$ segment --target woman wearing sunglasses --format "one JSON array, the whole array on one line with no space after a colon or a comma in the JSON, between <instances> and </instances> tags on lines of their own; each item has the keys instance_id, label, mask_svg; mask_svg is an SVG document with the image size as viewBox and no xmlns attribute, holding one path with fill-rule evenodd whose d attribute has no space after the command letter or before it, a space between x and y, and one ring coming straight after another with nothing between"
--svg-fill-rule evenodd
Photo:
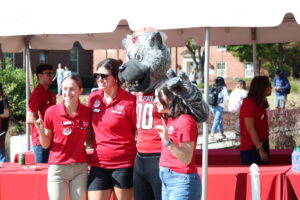
<instances>
[{"instance_id":1,"label":"woman wearing sunglasses","mask_svg":"<svg viewBox=\"0 0 300 200\"><path fill-rule=\"evenodd\" d=\"M88 105L92 110L92 124L94 132L94 152L92 158L91 169L88 181L88 192L89 200L109 200L112 192L117 199L131 200L133 196L133 168L136 151L135 137L136 123L136 98L128 92L122 89L119 84L118 75L120 62L116 60L108 58L100 62L97 67L97 73L94 74L99 90L92 93L89 97Z\"/></svg>"}]
</instances>

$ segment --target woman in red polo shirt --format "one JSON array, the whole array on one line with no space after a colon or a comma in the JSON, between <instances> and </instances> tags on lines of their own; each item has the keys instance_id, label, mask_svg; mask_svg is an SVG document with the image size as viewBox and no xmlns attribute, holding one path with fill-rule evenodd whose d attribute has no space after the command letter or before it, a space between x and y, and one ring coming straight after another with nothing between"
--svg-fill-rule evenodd
<instances>
[{"instance_id":1,"label":"woman in red polo shirt","mask_svg":"<svg viewBox=\"0 0 300 200\"><path fill-rule=\"evenodd\" d=\"M63 101L59 104L50 107L46 112L43 124L40 112L39 114L39 118L35 123L38 130L41 143L44 148L50 147L48 178L47 182L49 198L51 200L56 200L67 199L68 191L71 200L86 200L88 171L87 164L87 156L84 143L86 140L88 131L90 130L91 124L91 109L81 104L79 100L79 97L82 91L82 83L79 77L72 75L64 79L62 83L62 93Z\"/></svg>"},{"instance_id":2,"label":"woman in red polo shirt","mask_svg":"<svg viewBox=\"0 0 300 200\"><path fill-rule=\"evenodd\" d=\"M196 121L191 115L190 111L181 99L168 90L166 83L155 90L155 98L154 102L156 105L158 111L161 115L163 125L157 125L156 127L161 135L162 143L162 150L159 164L160 168L159 174L162 182L162 200L174 199L175 200L189 200L200 199L201 195L201 182L197 170L195 162L195 152L198 135L198 130Z\"/></svg>"},{"instance_id":3,"label":"woman in red polo shirt","mask_svg":"<svg viewBox=\"0 0 300 200\"><path fill-rule=\"evenodd\" d=\"M94 150L88 182L88 191L89 200L109 200L113 190L117 199L132 200L133 194L133 167L136 154L135 134L136 126L136 97L121 88L119 84L118 75L120 62L109 58L102 61L98 64L97 71L94 75L98 86L98 90L92 93L89 97L88 105L92 108L92 122L95 140L94 145Z\"/></svg>"},{"instance_id":4,"label":"woman in red polo shirt","mask_svg":"<svg viewBox=\"0 0 300 200\"><path fill-rule=\"evenodd\" d=\"M269 148L269 144L268 139L269 135L268 118L266 110L269 106L267 99L267 96L271 96L272 89L270 81L267 76L257 76L252 80L248 94L247 98L244 99L240 110L240 128L241 136L240 153L241 161L243 165L251 165L252 163L261 164L269 164L270 153Z\"/></svg>"}]
</instances>

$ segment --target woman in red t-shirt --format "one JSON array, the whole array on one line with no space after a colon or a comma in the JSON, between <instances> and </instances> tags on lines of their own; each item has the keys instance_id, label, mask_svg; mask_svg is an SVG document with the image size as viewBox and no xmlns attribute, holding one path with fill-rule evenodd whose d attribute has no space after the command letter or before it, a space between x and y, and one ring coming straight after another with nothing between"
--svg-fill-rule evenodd
<instances>
[{"instance_id":1,"label":"woman in red t-shirt","mask_svg":"<svg viewBox=\"0 0 300 200\"><path fill-rule=\"evenodd\" d=\"M91 109L80 103L79 97L82 91L82 83L79 77L72 75L65 78L62 83L62 94L63 100L60 104L54 105L48 108L45 114L44 124L40 112L38 112L39 118L35 123L39 133L39 138L43 147L46 148L50 148L48 176L47 184L49 197L50 200L67 199L67 195L72 199L85 200L87 192L87 179L88 175L87 156L84 144L91 126Z\"/></svg>"},{"instance_id":2,"label":"woman in red t-shirt","mask_svg":"<svg viewBox=\"0 0 300 200\"><path fill-rule=\"evenodd\" d=\"M241 136L240 153L241 161L243 165L251 165L252 163L261 164L269 164L270 155L269 148L269 144L268 139L269 135L268 118L266 110L269 106L267 99L267 96L271 96L272 89L270 81L267 76L257 76L252 80L248 94L247 98L244 99L240 110L240 124Z\"/></svg>"},{"instance_id":3,"label":"woman in red t-shirt","mask_svg":"<svg viewBox=\"0 0 300 200\"><path fill-rule=\"evenodd\" d=\"M162 182L162 200L173 199L187 200L200 199L201 195L201 183L195 163L195 152L198 136L198 132L196 120L192 116L190 111L180 98L176 96L167 88L167 84L166 83L155 90L155 98L154 102L157 107L158 112L161 114L163 125L157 125L156 127L160 134L162 141L162 150L159 164L160 168L159 174Z\"/></svg>"},{"instance_id":4,"label":"woman in red t-shirt","mask_svg":"<svg viewBox=\"0 0 300 200\"><path fill-rule=\"evenodd\" d=\"M94 136L95 140L90 173L88 180L88 192L89 200L109 200L113 191L117 199L130 200L133 198L133 169L136 152L135 134L136 126L136 97L121 88L119 84L118 74L119 70L120 62L114 59L109 58L102 61L98 64L97 71L94 76L98 85L98 90L90 94L88 104L92 109L92 124L94 132Z\"/></svg>"}]
</instances>

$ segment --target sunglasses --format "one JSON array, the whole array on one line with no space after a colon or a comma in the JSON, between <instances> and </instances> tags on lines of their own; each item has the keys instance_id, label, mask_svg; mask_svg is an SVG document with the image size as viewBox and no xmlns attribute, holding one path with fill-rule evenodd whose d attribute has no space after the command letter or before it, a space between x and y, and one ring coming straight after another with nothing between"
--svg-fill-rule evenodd
<instances>
[{"instance_id":1,"label":"sunglasses","mask_svg":"<svg viewBox=\"0 0 300 200\"><path fill-rule=\"evenodd\" d=\"M40 74L47 74L49 77L54 76L54 73L52 72L44 72Z\"/></svg>"},{"instance_id":2,"label":"sunglasses","mask_svg":"<svg viewBox=\"0 0 300 200\"><path fill-rule=\"evenodd\" d=\"M100 77L102 80L107 80L107 78L111 75L109 74L95 73L94 72L94 77L97 81Z\"/></svg>"}]
</instances>

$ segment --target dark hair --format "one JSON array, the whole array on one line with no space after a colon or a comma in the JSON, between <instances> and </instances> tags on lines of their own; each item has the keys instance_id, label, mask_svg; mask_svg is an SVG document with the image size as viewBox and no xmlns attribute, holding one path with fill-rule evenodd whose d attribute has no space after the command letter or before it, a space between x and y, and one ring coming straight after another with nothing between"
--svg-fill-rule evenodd
<instances>
[{"instance_id":1,"label":"dark hair","mask_svg":"<svg viewBox=\"0 0 300 200\"><path fill-rule=\"evenodd\" d=\"M246 82L244 80L240 80L238 81L239 87L240 88L247 90L246 89Z\"/></svg>"},{"instance_id":2,"label":"dark hair","mask_svg":"<svg viewBox=\"0 0 300 200\"><path fill-rule=\"evenodd\" d=\"M76 83L81 90L83 87L82 81L79 76L75 75L71 75L66 77L62 80L62 85L64 81L68 79L70 79L74 81L75 83L76 81Z\"/></svg>"},{"instance_id":3,"label":"dark hair","mask_svg":"<svg viewBox=\"0 0 300 200\"><path fill-rule=\"evenodd\" d=\"M6 95L4 95L2 83L0 83L0 97L4 97Z\"/></svg>"},{"instance_id":4,"label":"dark hair","mask_svg":"<svg viewBox=\"0 0 300 200\"><path fill-rule=\"evenodd\" d=\"M266 107L267 109L269 106L268 102L265 95L266 88L267 89L271 84L269 78L266 76L256 76L251 82L250 87L247 98L254 98L255 104Z\"/></svg>"},{"instance_id":5,"label":"dark hair","mask_svg":"<svg viewBox=\"0 0 300 200\"><path fill-rule=\"evenodd\" d=\"M283 71L279 68L276 68L275 73L276 75L280 75L282 72Z\"/></svg>"},{"instance_id":6,"label":"dark hair","mask_svg":"<svg viewBox=\"0 0 300 200\"><path fill-rule=\"evenodd\" d=\"M170 117L175 118L181 115L182 114L187 114L192 115L191 112L188 107L184 104L182 99L176 96L168 89L166 84L165 83L158 88L157 87L158 97L158 98L160 102L164 107L169 109L169 113L165 115L162 115L163 118L167 118ZM167 97L168 101L169 102L164 102L166 101L162 98L162 92Z\"/></svg>"},{"instance_id":7,"label":"dark hair","mask_svg":"<svg viewBox=\"0 0 300 200\"><path fill-rule=\"evenodd\" d=\"M118 79L119 67L120 67L122 63L119 61L111 58L107 58L103 60L97 65L97 70L102 67L103 67L108 70L109 70L112 75L117 81L118 85L120 84L120 80Z\"/></svg>"},{"instance_id":8,"label":"dark hair","mask_svg":"<svg viewBox=\"0 0 300 200\"><path fill-rule=\"evenodd\" d=\"M226 84L225 83L224 78L219 76L219 78L218 76L215 80L215 85L218 86L225 86L226 88Z\"/></svg>"},{"instance_id":9,"label":"dark hair","mask_svg":"<svg viewBox=\"0 0 300 200\"><path fill-rule=\"evenodd\" d=\"M36 69L36 74L38 78L38 74L42 74L45 70L53 70L53 67L51 65L47 64L42 64L38 65Z\"/></svg>"}]
</instances>

